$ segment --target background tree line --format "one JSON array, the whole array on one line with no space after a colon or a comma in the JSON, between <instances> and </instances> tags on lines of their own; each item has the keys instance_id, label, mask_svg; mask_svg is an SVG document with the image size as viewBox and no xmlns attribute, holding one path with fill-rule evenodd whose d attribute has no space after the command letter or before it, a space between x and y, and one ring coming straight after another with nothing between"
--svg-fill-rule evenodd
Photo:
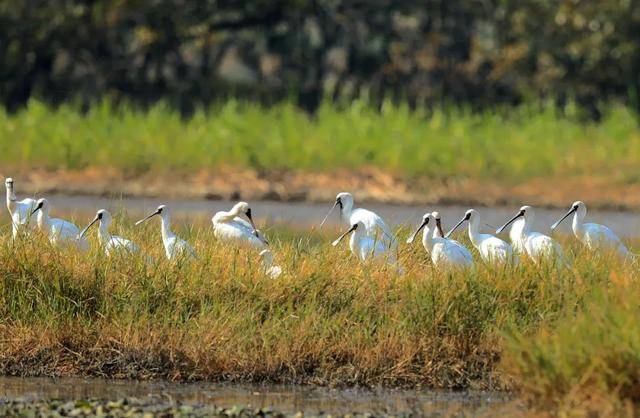
<instances>
[{"instance_id":1,"label":"background tree line","mask_svg":"<svg viewBox=\"0 0 640 418\"><path fill-rule=\"evenodd\" d=\"M638 108L640 92L640 0L299 0L0 0L0 99L8 109L17 109L33 96L55 104L72 99L88 105L100 99L123 100L144 105L163 99L188 114L194 107L231 96L249 98L268 103L293 97L301 106L313 110L325 95L347 99L366 93L373 102L387 96L407 100L413 104L459 103L482 107L534 100L575 101L593 117L598 117L600 105L615 98Z\"/></svg>"}]
</instances>

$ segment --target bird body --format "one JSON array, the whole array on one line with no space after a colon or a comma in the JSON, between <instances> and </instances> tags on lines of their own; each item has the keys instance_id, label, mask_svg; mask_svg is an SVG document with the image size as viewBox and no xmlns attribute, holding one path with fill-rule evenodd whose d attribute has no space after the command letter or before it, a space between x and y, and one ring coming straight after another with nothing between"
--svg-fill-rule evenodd
<instances>
[{"instance_id":1,"label":"bird body","mask_svg":"<svg viewBox=\"0 0 640 418\"><path fill-rule=\"evenodd\" d=\"M587 212L586 205L581 201L577 201L572 204L571 209L559 220L551 226L552 231L565 219L573 213L572 230L576 238L591 251L602 250L612 250L623 259L631 256L631 253L621 240L611 229L604 225L593 223L583 223Z\"/></svg>"},{"instance_id":2,"label":"bird body","mask_svg":"<svg viewBox=\"0 0 640 418\"><path fill-rule=\"evenodd\" d=\"M396 266L399 272L403 271L401 267L397 264L397 260L392 249L386 247L384 243L377 239L370 237L367 233L366 227L362 221L360 221L351 226L351 228L340 236L340 237L333 241L332 245L335 246L346 236L350 234L349 246L351 253L357 257L360 261L365 262L371 260L384 260L388 264Z\"/></svg>"},{"instance_id":3,"label":"bird body","mask_svg":"<svg viewBox=\"0 0 640 418\"><path fill-rule=\"evenodd\" d=\"M170 229L170 213L169 208L165 205L160 205L156 210L143 219L136 222L136 226L144 222L154 216L160 216L161 220L161 232L163 244L167 258L172 261L183 258L191 259L196 257L195 251L191 245L184 240L176 236L176 234Z\"/></svg>"},{"instance_id":4,"label":"bird body","mask_svg":"<svg viewBox=\"0 0 640 418\"><path fill-rule=\"evenodd\" d=\"M57 246L68 245L73 245L80 249L84 250L88 249L88 242L83 238L79 237L80 231L78 227L72 223L62 219L49 217L50 204L47 199L41 197L37 202L35 207L30 216L37 214L37 225L40 231L47 234L50 243Z\"/></svg>"},{"instance_id":5,"label":"bird body","mask_svg":"<svg viewBox=\"0 0 640 418\"><path fill-rule=\"evenodd\" d=\"M531 226L535 218L535 212L531 206L523 206L514 217L496 231L499 234L511 223L521 218L524 220L521 237L521 241L523 245L525 252L535 263L540 263L543 259L558 261L566 265L567 263L560 245L550 237L541 233L531 231Z\"/></svg>"},{"instance_id":6,"label":"bird body","mask_svg":"<svg viewBox=\"0 0 640 418\"><path fill-rule=\"evenodd\" d=\"M385 248L397 248L397 240L382 218L374 212L363 208L353 208L354 204L353 196L349 193L343 192L337 195L334 205L322 224L324 223L333 209L339 205L341 219L347 226L351 227L356 224L361 223L365 230L360 232L365 236L382 243Z\"/></svg>"},{"instance_id":7,"label":"bird body","mask_svg":"<svg viewBox=\"0 0 640 418\"><path fill-rule=\"evenodd\" d=\"M112 215L106 210L101 208L97 213L93 221L83 229L79 236L83 237L91 226L97 222L99 222L98 235L99 240L107 256L111 256L115 253L139 253L140 250L138 246L131 241L122 237L111 235L108 230L109 227L112 222Z\"/></svg>"},{"instance_id":8,"label":"bird body","mask_svg":"<svg viewBox=\"0 0 640 418\"><path fill-rule=\"evenodd\" d=\"M504 263L513 261L513 251L511 246L504 241L490 234L484 234L479 232L480 220L480 215L476 210L470 209L455 227L444 236L449 237L464 221L468 221L468 233L470 241L478 251L484 261L491 264L498 263Z\"/></svg>"},{"instance_id":9,"label":"bird body","mask_svg":"<svg viewBox=\"0 0 640 418\"><path fill-rule=\"evenodd\" d=\"M225 241L233 241L241 243L245 243L260 248L265 247L267 243L259 234L253 223L250 206L245 202L239 202L229 211L218 211L212 218L212 222L215 236L219 239ZM248 222L238 216L245 215L250 220Z\"/></svg>"},{"instance_id":10,"label":"bird body","mask_svg":"<svg viewBox=\"0 0 640 418\"><path fill-rule=\"evenodd\" d=\"M274 279L278 277L282 274L282 270L281 266L274 265L274 258L272 252L268 249L263 249L260 253L261 260L265 274L269 277Z\"/></svg>"},{"instance_id":11,"label":"bird body","mask_svg":"<svg viewBox=\"0 0 640 418\"><path fill-rule=\"evenodd\" d=\"M32 217L31 214L35 208L37 203L35 199L28 198L18 201L14 191L14 182L12 178L8 178L5 180L6 194L6 203L12 222L12 234L15 239L21 230L24 230L27 226L32 227L36 226L36 222L35 217Z\"/></svg>"},{"instance_id":12,"label":"bird body","mask_svg":"<svg viewBox=\"0 0 640 418\"><path fill-rule=\"evenodd\" d=\"M423 221L416 231L407 239L407 243L412 243L419 232L424 228L422 236L422 243L426 251L431 255L431 259L436 268L445 270L454 269L463 269L473 267L473 259L471 254L466 248L456 241L440 237L435 237L430 225L437 230L436 219L433 213L428 213L423 216Z\"/></svg>"}]
</instances>

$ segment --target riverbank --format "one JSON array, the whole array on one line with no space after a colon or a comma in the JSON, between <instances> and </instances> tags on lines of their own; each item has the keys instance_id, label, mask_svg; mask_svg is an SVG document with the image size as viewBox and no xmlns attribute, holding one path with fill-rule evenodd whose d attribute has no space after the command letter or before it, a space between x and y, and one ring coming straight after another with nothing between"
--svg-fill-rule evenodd
<instances>
[{"instance_id":1,"label":"riverbank","mask_svg":"<svg viewBox=\"0 0 640 418\"><path fill-rule=\"evenodd\" d=\"M552 208L565 208L578 199L584 199L591 209L632 211L640 209L640 183L613 183L603 177L539 178L513 185L503 185L490 181L438 181L425 178L408 179L384 173L377 169L359 170L338 169L334 171L317 173L300 171L283 172L276 174L260 174L254 170L230 168L214 170L203 170L193 174L175 171L170 173L152 172L137 176L128 176L115 169L52 170L34 168L27 170L2 168L0 177L13 177L16 182L16 190L19 196L40 196L54 194L80 195L102 197L135 197L181 199L304 202L332 204L338 192L351 191L359 203L406 205L459 205L471 207L478 206L520 206L524 204Z\"/></svg>"},{"instance_id":2,"label":"riverbank","mask_svg":"<svg viewBox=\"0 0 640 418\"><path fill-rule=\"evenodd\" d=\"M359 201L404 204L455 204L487 206L521 204L562 207L577 199L586 200L590 207L614 209L640 209L640 186L636 169L640 164L640 131L635 111L612 103L598 123L582 121L570 113L560 114L555 107L539 104L477 112L454 107L414 108L389 102L379 109L362 100L343 105L326 102L313 116L286 102L267 107L232 100L199 110L189 119L182 118L175 110L161 104L144 110L102 102L84 111L66 103L54 108L34 100L15 114L0 110L0 175L15 177L18 194L63 192L100 195L155 196L186 198L303 201L332 201L337 191L353 191Z\"/></svg>"}]
</instances>

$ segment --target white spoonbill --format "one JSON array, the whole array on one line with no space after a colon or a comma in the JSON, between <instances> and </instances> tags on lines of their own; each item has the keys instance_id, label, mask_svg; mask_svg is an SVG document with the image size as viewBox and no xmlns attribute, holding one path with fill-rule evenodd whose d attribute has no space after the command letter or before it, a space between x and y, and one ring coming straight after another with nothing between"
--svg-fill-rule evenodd
<instances>
[{"instance_id":1,"label":"white spoonbill","mask_svg":"<svg viewBox=\"0 0 640 418\"><path fill-rule=\"evenodd\" d=\"M434 265L440 269L461 269L473 267L473 259L471 253L463 246L455 241L440 237L434 237L430 226L433 225L433 229L437 229L436 219L433 213L426 213L423 217L422 222L417 229L407 240L407 244L411 244L419 233L423 229L422 242L425 249L431 255L431 259Z\"/></svg>"},{"instance_id":2,"label":"white spoonbill","mask_svg":"<svg viewBox=\"0 0 640 418\"><path fill-rule=\"evenodd\" d=\"M324 224L335 207L339 205L341 219L347 226L352 227L360 221L364 227L363 235L382 242L386 248L397 247L397 240L389 228L381 217L375 213L369 210L361 208L353 208L354 202L353 197L350 193L342 192L336 195L335 203L322 222L320 226Z\"/></svg>"},{"instance_id":3,"label":"white spoonbill","mask_svg":"<svg viewBox=\"0 0 640 418\"><path fill-rule=\"evenodd\" d=\"M6 192L6 203L12 222L12 233L14 238L17 236L18 232L26 226L35 226L35 218L32 218L31 215L37 203L35 199L28 198L18 201L14 191L14 182L12 178L6 178L5 182Z\"/></svg>"},{"instance_id":4,"label":"white spoonbill","mask_svg":"<svg viewBox=\"0 0 640 418\"><path fill-rule=\"evenodd\" d=\"M69 244L74 245L83 250L88 249L88 242L83 238L79 237L80 230L77 226L70 222L56 218L49 217L50 204L47 199L42 198L37 201L36 205L31 214L31 217L37 213L37 225L41 232L46 233L50 242L54 245L59 245Z\"/></svg>"},{"instance_id":5,"label":"white spoonbill","mask_svg":"<svg viewBox=\"0 0 640 418\"><path fill-rule=\"evenodd\" d=\"M212 218L214 234L218 239L226 241L234 241L247 243L256 247L265 247L268 243L258 232L256 227L252 218L252 212L248 203L244 202L239 202L234 205L230 211L218 211ZM249 222L239 217L243 214Z\"/></svg>"},{"instance_id":6,"label":"white spoonbill","mask_svg":"<svg viewBox=\"0 0 640 418\"><path fill-rule=\"evenodd\" d=\"M387 247L380 241L367 235L365 224L361 220L352 225L350 229L332 242L332 246L337 246L347 235L352 234L349 241L349 246L352 253L354 255L364 262L371 259L377 259L384 260L391 265L397 265L397 261L393 251ZM397 266L399 272L402 272L401 266Z\"/></svg>"},{"instance_id":7,"label":"white spoonbill","mask_svg":"<svg viewBox=\"0 0 640 418\"><path fill-rule=\"evenodd\" d=\"M561 261L563 264L567 264L561 247L557 242L550 237L541 233L531 231L531 225L535 218L535 212L531 206L522 206L516 215L496 231L498 235L509 225L520 218L524 219L524 223L522 231L522 242L526 253L533 261L537 263L546 258L550 258Z\"/></svg>"},{"instance_id":8,"label":"white spoonbill","mask_svg":"<svg viewBox=\"0 0 640 418\"><path fill-rule=\"evenodd\" d=\"M445 236L447 238L461 225L466 221L468 222L468 232L470 240L479 252L484 261L492 264L510 262L513 260L513 251L511 246L504 241L490 234L483 234L479 232L480 220L480 213L474 209L469 209L464 216Z\"/></svg>"},{"instance_id":9,"label":"white spoonbill","mask_svg":"<svg viewBox=\"0 0 640 418\"><path fill-rule=\"evenodd\" d=\"M592 223L583 223L587 212L586 205L581 201L575 201L572 205L570 210L560 219L551 226L552 231L565 219L574 213L572 225L572 229L576 238L584 244L588 249L593 251L603 249L614 250L620 257L625 258L631 254L627 248L616 234L611 229L604 225Z\"/></svg>"},{"instance_id":10,"label":"white spoonbill","mask_svg":"<svg viewBox=\"0 0 640 418\"><path fill-rule=\"evenodd\" d=\"M279 265L274 265L274 260L273 253L268 249L263 249L260 253L261 260L265 274L271 278L275 278L279 277L282 273L282 269Z\"/></svg>"},{"instance_id":11,"label":"white spoonbill","mask_svg":"<svg viewBox=\"0 0 640 418\"><path fill-rule=\"evenodd\" d=\"M118 236L111 235L107 230L112 222L112 216L106 209L101 209L97 211L95 218L81 231L80 236L81 239L86 234L90 227L99 222L98 235L99 240L107 256L109 256L113 253L121 252L124 253L139 253L139 247L129 240Z\"/></svg>"},{"instance_id":12,"label":"white spoonbill","mask_svg":"<svg viewBox=\"0 0 640 418\"><path fill-rule=\"evenodd\" d=\"M174 260L182 258L195 258L196 254L194 248L184 240L176 236L170 227L170 213L169 208L165 205L159 205L156 210L144 218L136 222L135 225L138 225L157 215L161 217L161 229L162 239L166 255L169 260Z\"/></svg>"}]
</instances>

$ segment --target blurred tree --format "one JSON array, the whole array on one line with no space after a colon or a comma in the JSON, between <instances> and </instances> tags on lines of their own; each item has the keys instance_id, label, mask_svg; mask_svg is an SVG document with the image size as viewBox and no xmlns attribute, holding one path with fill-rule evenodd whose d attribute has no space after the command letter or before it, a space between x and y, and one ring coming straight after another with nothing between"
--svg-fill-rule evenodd
<instances>
[{"instance_id":1,"label":"blurred tree","mask_svg":"<svg viewBox=\"0 0 640 418\"><path fill-rule=\"evenodd\" d=\"M431 105L445 101L481 107L541 98L556 100L559 105L574 99L597 118L600 103L613 99L624 100L638 107L640 94L640 2L629 0L457 0L258 0L248 1L226 0L0 0L0 100L10 109L19 108L33 95L54 103L74 99L88 106L99 99L126 100L146 105L163 99L189 114L196 106L235 95L269 103L290 96L312 111L324 95L347 99L366 93L374 102L388 96Z\"/></svg>"}]
</instances>

